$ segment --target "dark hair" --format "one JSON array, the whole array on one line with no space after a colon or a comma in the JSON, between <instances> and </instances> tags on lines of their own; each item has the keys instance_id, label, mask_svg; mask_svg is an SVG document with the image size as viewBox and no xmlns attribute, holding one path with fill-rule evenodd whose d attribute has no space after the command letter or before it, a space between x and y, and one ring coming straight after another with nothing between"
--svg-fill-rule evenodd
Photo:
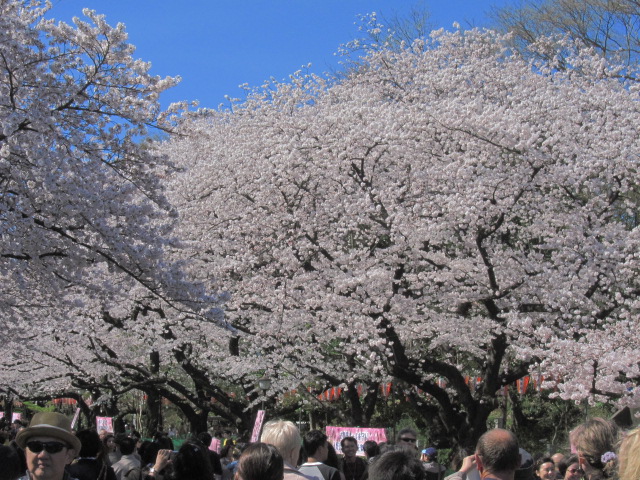
<instances>
[{"instance_id":1,"label":"dark hair","mask_svg":"<svg viewBox=\"0 0 640 480\"><path fill-rule=\"evenodd\" d=\"M114 439L115 442L115 435L111 433L107 433L102 439L103 445L107 446L108 440L110 439Z\"/></svg>"},{"instance_id":2,"label":"dark hair","mask_svg":"<svg viewBox=\"0 0 640 480\"><path fill-rule=\"evenodd\" d=\"M196 435L197 440L201 442L202 444L208 448L211 444L212 440L213 437L207 432L202 432Z\"/></svg>"},{"instance_id":3,"label":"dark hair","mask_svg":"<svg viewBox=\"0 0 640 480\"><path fill-rule=\"evenodd\" d=\"M397 445L388 443L381 443L379 446L380 452L379 456L389 452L390 452L402 450L404 448Z\"/></svg>"},{"instance_id":4,"label":"dark hair","mask_svg":"<svg viewBox=\"0 0 640 480\"><path fill-rule=\"evenodd\" d=\"M233 446L233 458L237 460L239 459L244 451L248 446L250 444L244 443L239 443Z\"/></svg>"},{"instance_id":5,"label":"dark hair","mask_svg":"<svg viewBox=\"0 0 640 480\"><path fill-rule=\"evenodd\" d=\"M403 449L387 452L379 457L369 468L369 480L424 480L426 477L426 473L420 461L413 452Z\"/></svg>"},{"instance_id":6,"label":"dark hair","mask_svg":"<svg viewBox=\"0 0 640 480\"><path fill-rule=\"evenodd\" d=\"M75 433L75 436L81 441L81 448L77 455L81 457L98 457L103 451L104 445L98 434L95 430L85 429Z\"/></svg>"},{"instance_id":7,"label":"dark hair","mask_svg":"<svg viewBox=\"0 0 640 480\"><path fill-rule=\"evenodd\" d=\"M318 430L311 430L304 435L303 440L303 446L308 456L314 456L318 449L326 445L328 437L322 432Z\"/></svg>"},{"instance_id":8,"label":"dark hair","mask_svg":"<svg viewBox=\"0 0 640 480\"><path fill-rule=\"evenodd\" d=\"M137 443L136 439L131 438L125 434L118 434L116 437L116 443L120 448L120 452L124 455L130 455L134 452Z\"/></svg>"},{"instance_id":9,"label":"dark hair","mask_svg":"<svg viewBox=\"0 0 640 480\"><path fill-rule=\"evenodd\" d=\"M222 448L220 452L220 456L223 458L227 457L229 453L230 450L231 452L234 446L232 443L229 443L222 447Z\"/></svg>"},{"instance_id":10,"label":"dark hair","mask_svg":"<svg viewBox=\"0 0 640 480\"><path fill-rule=\"evenodd\" d=\"M551 463L554 467L555 468L555 463L554 463L552 458L548 456L542 456L535 461L534 468L534 474L537 478L541 478L538 474L539 469L546 463Z\"/></svg>"},{"instance_id":11,"label":"dark hair","mask_svg":"<svg viewBox=\"0 0 640 480\"><path fill-rule=\"evenodd\" d=\"M9 446L0 445L0 467L0 480L16 480L21 477L24 473L21 467L21 460L16 450Z\"/></svg>"},{"instance_id":12,"label":"dark hair","mask_svg":"<svg viewBox=\"0 0 640 480\"><path fill-rule=\"evenodd\" d=\"M146 441L140 446L139 453L141 457L141 463L143 467L150 464L154 464L156 460L159 450L161 449L159 444L154 442Z\"/></svg>"},{"instance_id":13,"label":"dark hair","mask_svg":"<svg viewBox=\"0 0 640 480\"><path fill-rule=\"evenodd\" d=\"M463 447L459 447L454 450L451 456L450 465L450 469L457 471L461 468L464 458L470 455L468 451Z\"/></svg>"},{"instance_id":14,"label":"dark hair","mask_svg":"<svg viewBox=\"0 0 640 480\"><path fill-rule=\"evenodd\" d=\"M559 472L564 479L564 477L568 468L573 464L578 464L579 466L579 458L578 456L574 454L575 455L570 455L569 457L565 457L559 462L557 466Z\"/></svg>"},{"instance_id":15,"label":"dark hair","mask_svg":"<svg viewBox=\"0 0 640 480\"><path fill-rule=\"evenodd\" d=\"M495 429L487 432L481 436L477 443L476 452L480 457L485 468L493 472L499 472L514 471L519 467L520 455L518 443L514 434L506 430L500 429Z\"/></svg>"},{"instance_id":16,"label":"dark hair","mask_svg":"<svg viewBox=\"0 0 640 480\"><path fill-rule=\"evenodd\" d=\"M363 449L367 457L370 458L374 457L380 453L380 449L378 445L375 441L371 440L366 440L363 445Z\"/></svg>"},{"instance_id":17,"label":"dark hair","mask_svg":"<svg viewBox=\"0 0 640 480\"><path fill-rule=\"evenodd\" d=\"M190 442L185 442L177 453L173 462L173 471L172 480L213 480L214 477L208 454L202 445Z\"/></svg>"},{"instance_id":18,"label":"dark hair","mask_svg":"<svg viewBox=\"0 0 640 480\"><path fill-rule=\"evenodd\" d=\"M400 430L397 435L396 441L399 442L401 437L406 434L410 434L417 438L417 433L414 429L410 428L404 428Z\"/></svg>"},{"instance_id":19,"label":"dark hair","mask_svg":"<svg viewBox=\"0 0 640 480\"><path fill-rule=\"evenodd\" d=\"M171 450L175 450L174 445L172 439L165 434L161 432L157 432L153 437L153 441L158 444L159 444L161 449Z\"/></svg>"},{"instance_id":20,"label":"dark hair","mask_svg":"<svg viewBox=\"0 0 640 480\"><path fill-rule=\"evenodd\" d=\"M332 443L328 441L328 454L327 459L323 462L324 464L337 469L339 470L340 464L339 458L335 449Z\"/></svg>"},{"instance_id":21,"label":"dark hair","mask_svg":"<svg viewBox=\"0 0 640 480\"><path fill-rule=\"evenodd\" d=\"M348 436L343 438L342 438L340 442L341 447L344 447L344 443L348 441L355 443L357 447L358 443L357 441L354 437Z\"/></svg>"},{"instance_id":22,"label":"dark hair","mask_svg":"<svg viewBox=\"0 0 640 480\"><path fill-rule=\"evenodd\" d=\"M284 462L282 457L276 448L272 445L258 442L250 445L244 450L238 462L237 474L240 480L282 480L284 477Z\"/></svg>"}]
</instances>

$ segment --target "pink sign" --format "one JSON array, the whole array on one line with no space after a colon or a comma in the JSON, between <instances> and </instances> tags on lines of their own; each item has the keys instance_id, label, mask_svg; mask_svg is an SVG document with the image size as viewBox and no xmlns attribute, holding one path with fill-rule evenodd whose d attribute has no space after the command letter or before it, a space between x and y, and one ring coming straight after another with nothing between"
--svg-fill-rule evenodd
<instances>
[{"instance_id":1,"label":"pink sign","mask_svg":"<svg viewBox=\"0 0 640 480\"><path fill-rule=\"evenodd\" d=\"M209 450L214 451L218 453L220 453L221 445L221 443L220 439L213 437L210 445L209 446Z\"/></svg>"},{"instance_id":2,"label":"pink sign","mask_svg":"<svg viewBox=\"0 0 640 480\"><path fill-rule=\"evenodd\" d=\"M106 430L108 432L113 433L113 418L111 417L96 417L97 429L98 433L102 430Z\"/></svg>"},{"instance_id":3,"label":"pink sign","mask_svg":"<svg viewBox=\"0 0 640 480\"><path fill-rule=\"evenodd\" d=\"M348 427L336 427L326 426L326 433L329 439L338 454L342 453L340 442L344 437L352 437L356 439L358 443L358 450L357 454L364 456L363 445L365 441L371 440L377 443L386 442L387 440L386 433L384 428L370 428Z\"/></svg>"},{"instance_id":4,"label":"pink sign","mask_svg":"<svg viewBox=\"0 0 640 480\"><path fill-rule=\"evenodd\" d=\"M23 414L14 412L12 415L12 421L19 420L23 419L22 418L22 415Z\"/></svg>"},{"instance_id":5,"label":"pink sign","mask_svg":"<svg viewBox=\"0 0 640 480\"><path fill-rule=\"evenodd\" d=\"M258 442L264 420L265 414L265 410L259 410L257 414L252 434L250 441L251 443Z\"/></svg>"}]
</instances>

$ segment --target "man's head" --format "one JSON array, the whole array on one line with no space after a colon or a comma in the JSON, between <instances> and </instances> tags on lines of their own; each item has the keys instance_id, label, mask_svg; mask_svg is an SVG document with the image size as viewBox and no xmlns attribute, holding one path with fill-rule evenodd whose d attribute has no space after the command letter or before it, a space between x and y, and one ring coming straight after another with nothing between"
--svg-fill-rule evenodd
<instances>
[{"instance_id":1,"label":"man's head","mask_svg":"<svg viewBox=\"0 0 640 480\"><path fill-rule=\"evenodd\" d=\"M378 445L375 441L371 440L366 440L363 445L363 449L367 458L370 459L380 454L380 449Z\"/></svg>"},{"instance_id":2,"label":"man's head","mask_svg":"<svg viewBox=\"0 0 640 480\"><path fill-rule=\"evenodd\" d=\"M420 461L416 458L415 454L405 448L400 449L382 454L369 468L369 480L422 480L426 478L426 473Z\"/></svg>"},{"instance_id":3,"label":"man's head","mask_svg":"<svg viewBox=\"0 0 640 480\"><path fill-rule=\"evenodd\" d=\"M397 446L410 447L414 449L417 449L417 432L410 428L405 428L400 430L397 436L396 442Z\"/></svg>"},{"instance_id":4,"label":"man's head","mask_svg":"<svg viewBox=\"0 0 640 480\"><path fill-rule=\"evenodd\" d=\"M98 433L94 430L88 429L84 429L86 430L81 430L76 433L76 436L80 441L82 445L80 450L77 454L81 457L96 457L102 451L103 445Z\"/></svg>"},{"instance_id":5,"label":"man's head","mask_svg":"<svg viewBox=\"0 0 640 480\"><path fill-rule=\"evenodd\" d=\"M327 436L322 432L318 430L313 430L306 433L303 438L303 446L308 456L313 458L318 461L323 462L327 459L328 453L328 445Z\"/></svg>"},{"instance_id":6,"label":"man's head","mask_svg":"<svg viewBox=\"0 0 640 480\"><path fill-rule=\"evenodd\" d=\"M125 434L118 434L115 441L118 446L122 455L130 455L134 453L136 447L137 441L136 439L130 437Z\"/></svg>"},{"instance_id":7,"label":"man's head","mask_svg":"<svg viewBox=\"0 0 640 480\"><path fill-rule=\"evenodd\" d=\"M41 412L34 415L29 427L20 431L16 438L16 442L25 452L28 471L34 480L60 480L64 477L65 466L73 460L81 448L80 440L72 433L70 420L62 414L51 412Z\"/></svg>"},{"instance_id":8,"label":"man's head","mask_svg":"<svg viewBox=\"0 0 640 480\"><path fill-rule=\"evenodd\" d=\"M357 440L353 437L344 437L341 441L341 446L342 452L345 458L353 459L356 455L358 450L358 444Z\"/></svg>"},{"instance_id":9,"label":"man's head","mask_svg":"<svg viewBox=\"0 0 640 480\"><path fill-rule=\"evenodd\" d=\"M208 448L211 444L213 439L212 435L207 432L202 432L197 435L196 439L202 443L202 444Z\"/></svg>"},{"instance_id":10,"label":"man's head","mask_svg":"<svg viewBox=\"0 0 640 480\"><path fill-rule=\"evenodd\" d=\"M432 462L430 461L435 461L437 457L437 452L436 448L432 447L425 448L427 449L422 450L422 457L423 455L425 461Z\"/></svg>"},{"instance_id":11,"label":"man's head","mask_svg":"<svg viewBox=\"0 0 640 480\"><path fill-rule=\"evenodd\" d=\"M551 458L556 466L556 467L564 460L565 456L563 453L559 452L552 454Z\"/></svg>"},{"instance_id":12,"label":"man's head","mask_svg":"<svg viewBox=\"0 0 640 480\"><path fill-rule=\"evenodd\" d=\"M520 464L519 448L517 440L514 434L504 429L495 429L489 431L482 435L478 441L476 448L476 463L480 472L489 472L495 474L503 473L506 474L513 474Z\"/></svg>"},{"instance_id":13,"label":"man's head","mask_svg":"<svg viewBox=\"0 0 640 480\"><path fill-rule=\"evenodd\" d=\"M297 464L302 441L299 431L295 424L289 421L281 420L275 420L267 423L263 428L260 442L270 444L276 447L282 456L285 462L293 466Z\"/></svg>"}]
</instances>

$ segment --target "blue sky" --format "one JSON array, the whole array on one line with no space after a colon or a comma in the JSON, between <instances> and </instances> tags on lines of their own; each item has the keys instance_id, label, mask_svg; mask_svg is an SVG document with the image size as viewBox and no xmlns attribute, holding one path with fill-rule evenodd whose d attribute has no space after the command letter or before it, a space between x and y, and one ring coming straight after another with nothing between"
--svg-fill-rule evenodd
<instances>
[{"instance_id":1,"label":"blue sky","mask_svg":"<svg viewBox=\"0 0 640 480\"><path fill-rule=\"evenodd\" d=\"M130 42L137 47L136 56L152 63L152 73L163 76L170 75L183 77L180 85L165 93L161 100L164 105L176 100L199 100L201 107L215 108L229 96L241 96L240 83L258 86L271 77L281 80L310 62L313 72L320 73L337 68L339 59L334 54L340 45L358 36L357 19L359 14L378 12L388 17L404 15L417 5L427 6L434 27L450 28L455 20L463 26L488 26L487 14L493 5L505 5L511 0L434 0L420 3L414 0L193 0L184 2L164 0L52 0L53 7L47 16L68 22L75 16L82 16L82 9L86 7L106 15L109 24L125 23Z\"/></svg>"}]
</instances>

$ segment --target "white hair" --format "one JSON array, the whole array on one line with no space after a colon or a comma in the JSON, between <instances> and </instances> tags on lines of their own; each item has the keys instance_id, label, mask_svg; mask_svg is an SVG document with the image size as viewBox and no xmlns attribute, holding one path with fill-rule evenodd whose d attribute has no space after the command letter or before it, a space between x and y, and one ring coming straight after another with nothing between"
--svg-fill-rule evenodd
<instances>
[{"instance_id":1,"label":"white hair","mask_svg":"<svg viewBox=\"0 0 640 480\"><path fill-rule=\"evenodd\" d=\"M293 422L284 420L274 420L268 422L264 425L260 441L275 446L283 457L285 461L294 466L297 464L299 451L302 444L302 439L298 428Z\"/></svg>"}]
</instances>

